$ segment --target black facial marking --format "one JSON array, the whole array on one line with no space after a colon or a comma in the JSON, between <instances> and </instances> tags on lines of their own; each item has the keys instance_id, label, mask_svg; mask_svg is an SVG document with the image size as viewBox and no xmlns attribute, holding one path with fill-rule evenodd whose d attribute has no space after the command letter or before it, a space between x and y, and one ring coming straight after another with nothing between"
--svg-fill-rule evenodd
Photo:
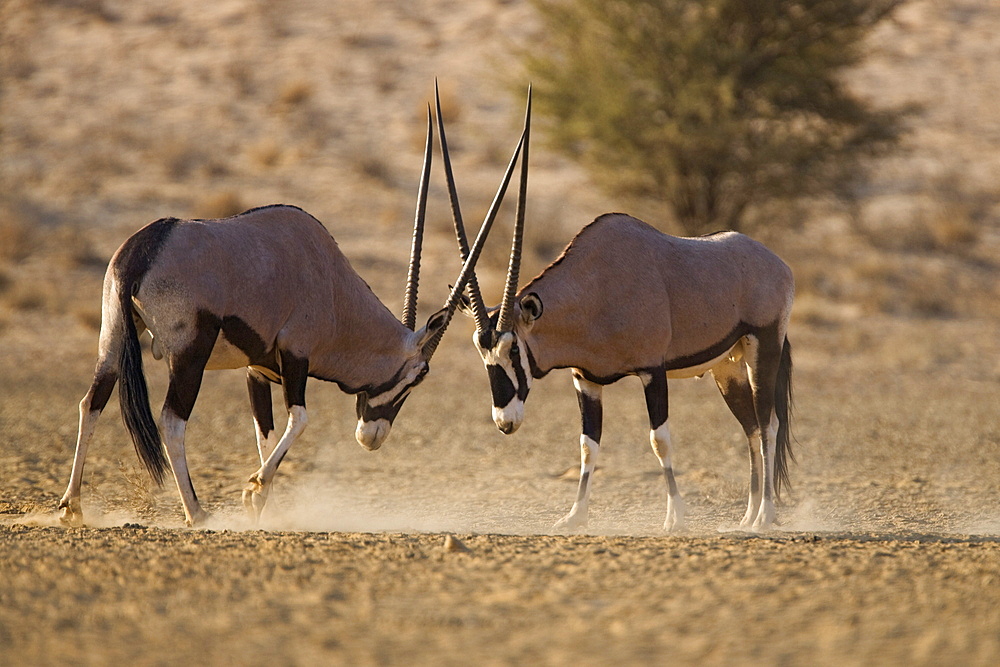
<instances>
[{"instance_id":1,"label":"black facial marking","mask_svg":"<svg viewBox=\"0 0 1000 667\"><path fill-rule=\"evenodd\" d=\"M516 390L518 397L522 402L526 400L529 388L527 380L524 371L519 347L516 341L511 346L510 358L515 373L517 384Z\"/></svg>"},{"instance_id":2,"label":"black facial marking","mask_svg":"<svg viewBox=\"0 0 1000 667\"><path fill-rule=\"evenodd\" d=\"M488 365L487 368L493 399L494 406L500 408L506 407L514 398L517 392L506 372L500 365Z\"/></svg>"},{"instance_id":3,"label":"black facial marking","mask_svg":"<svg viewBox=\"0 0 1000 667\"><path fill-rule=\"evenodd\" d=\"M495 331L492 327L479 331L477 334L479 347L485 350L492 349L495 344Z\"/></svg>"}]
</instances>

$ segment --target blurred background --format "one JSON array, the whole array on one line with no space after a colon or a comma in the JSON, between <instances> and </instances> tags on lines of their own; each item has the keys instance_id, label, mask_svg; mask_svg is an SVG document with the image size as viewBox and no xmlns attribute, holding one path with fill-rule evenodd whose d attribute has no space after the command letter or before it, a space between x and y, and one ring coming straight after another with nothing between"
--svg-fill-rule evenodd
<instances>
[{"instance_id":1,"label":"blurred background","mask_svg":"<svg viewBox=\"0 0 1000 667\"><path fill-rule=\"evenodd\" d=\"M7 452L6 465L22 471L27 497L47 507L61 492L76 426L76 403L87 388L100 320L101 281L108 259L127 236L157 217L223 217L272 202L298 205L322 220L376 294L395 312L400 311L427 106L438 76L457 178L469 225L482 217L518 135L526 85L534 82L537 110L531 155L525 279L550 262L581 227L605 211L628 211L671 233L687 234L734 226L764 241L792 264L798 285L792 332L803 377L802 445L818 480L831 437L908 447L915 415L947 413L920 423L921 465L936 469L938 437L968 454L963 474L997 464L1000 430L991 405L1000 382L1000 5L989 0L912 0L908 2L700 2L453 0L323 2L318 0L219 0L214 2L95 0L3 0L0 4L0 363L6 376L2 431L19 453ZM439 162L433 175L421 318L443 300L459 266ZM508 210L480 267L484 289L498 301L507 256ZM481 373L461 321L436 360L443 373ZM560 393L560 452L575 466L573 398ZM490 437L485 376L474 397L475 439ZM241 384L228 378L238 403L227 406L253 454ZM131 457L119 430L117 444L94 474L116 476L115 456ZM337 438L350 439L351 406L339 396ZM737 455L727 491L739 499L744 467ZM630 386L637 441L645 443L640 402ZM29 456L39 429L51 431L38 461ZM734 423L722 421L724 437L741 440ZM411 417L434 403L414 396ZM956 423L973 429L954 444ZM997 502L996 482L980 488ZM462 411L465 394L447 399ZM506 459L490 448L493 464Z\"/></svg>"}]
</instances>

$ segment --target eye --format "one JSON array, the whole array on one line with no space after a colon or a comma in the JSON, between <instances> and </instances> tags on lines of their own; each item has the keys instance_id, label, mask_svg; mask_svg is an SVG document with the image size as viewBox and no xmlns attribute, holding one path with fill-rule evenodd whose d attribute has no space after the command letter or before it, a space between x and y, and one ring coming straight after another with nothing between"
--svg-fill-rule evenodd
<instances>
[{"instance_id":1,"label":"eye","mask_svg":"<svg viewBox=\"0 0 1000 667\"><path fill-rule=\"evenodd\" d=\"M515 356L519 356L519 347L516 341L516 339L511 345L510 352L511 357Z\"/></svg>"}]
</instances>

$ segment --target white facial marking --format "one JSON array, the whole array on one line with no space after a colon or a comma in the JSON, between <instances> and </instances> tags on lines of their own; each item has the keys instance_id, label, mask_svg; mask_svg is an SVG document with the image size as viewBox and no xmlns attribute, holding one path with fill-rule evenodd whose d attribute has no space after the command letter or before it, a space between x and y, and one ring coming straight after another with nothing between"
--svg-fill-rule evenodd
<instances>
[{"instance_id":1,"label":"white facial marking","mask_svg":"<svg viewBox=\"0 0 1000 667\"><path fill-rule=\"evenodd\" d=\"M524 409L523 403L515 397L508 405L502 408L492 407L493 419L498 428L506 434L510 434L516 431L523 421Z\"/></svg>"},{"instance_id":2,"label":"white facial marking","mask_svg":"<svg viewBox=\"0 0 1000 667\"><path fill-rule=\"evenodd\" d=\"M482 348L479 344L478 332L473 335L474 343L486 367L495 366L501 368L515 388L515 395L506 406L493 406L492 412L494 421L498 428L506 434L514 433L522 423L524 415L524 403L518 396L518 391L522 389L518 384L518 376L514 368L511 352L513 346L516 341L521 351L519 356L525 382L529 385L525 389L530 388L531 375L527 355L523 351L523 346L514 333L508 332L501 334L497 345L490 349Z\"/></svg>"},{"instance_id":3,"label":"white facial marking","mask_svg":"<svg viewBox=\"0 0 1000 667\"><path fill-rule=\"evenodd\" d=\"M356 430L356 439L363 447L370 451L377 450L382 444L388 435L391 427L389 421L385 419L379 419L369 422L359 420Z\"/></svg>"},{"instance_id":4,"label":"white facial marking","mask_svg":"<svg viewBox=\"0 0 1000 667\"><path fill-rule=\"evenodd\" d=\"M410 368L408 371L392 388L373 397L369 396L368 403L370 407L377 407L395 402L407 396L416 382L423 366L417 365Z\"/></svg>"}]
</instances>

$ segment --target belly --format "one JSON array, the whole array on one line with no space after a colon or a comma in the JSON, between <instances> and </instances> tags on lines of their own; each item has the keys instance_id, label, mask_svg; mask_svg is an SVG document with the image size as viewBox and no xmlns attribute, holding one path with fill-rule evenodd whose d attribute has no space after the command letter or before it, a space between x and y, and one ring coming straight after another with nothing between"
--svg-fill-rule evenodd
<instances>
[{"instance_id":1,"label":"belly","mask_svg":"<svg viewBox=\"0 0 1000 667\"><path fill-rule=\"evenodd\" d=\"M247 355L229 341L220 333L207 364L205 370L235 369L249 366L250 360Z\"/></svg>"},{"instance_id":2,"label":"belly","mask_svg":"<svg viewBox=\"0 0 1000 667\"><path fill-rule=\"evenodd\" d=\"M719 364L723 362L734 362L742 360L744 355L744 351L743 338L740 338L732 347L716 357L702 363L693 366L669 370L667 372L667 377L671 379L684 379L688 378L699 377Z\"/></svg>"}]
</instances>

